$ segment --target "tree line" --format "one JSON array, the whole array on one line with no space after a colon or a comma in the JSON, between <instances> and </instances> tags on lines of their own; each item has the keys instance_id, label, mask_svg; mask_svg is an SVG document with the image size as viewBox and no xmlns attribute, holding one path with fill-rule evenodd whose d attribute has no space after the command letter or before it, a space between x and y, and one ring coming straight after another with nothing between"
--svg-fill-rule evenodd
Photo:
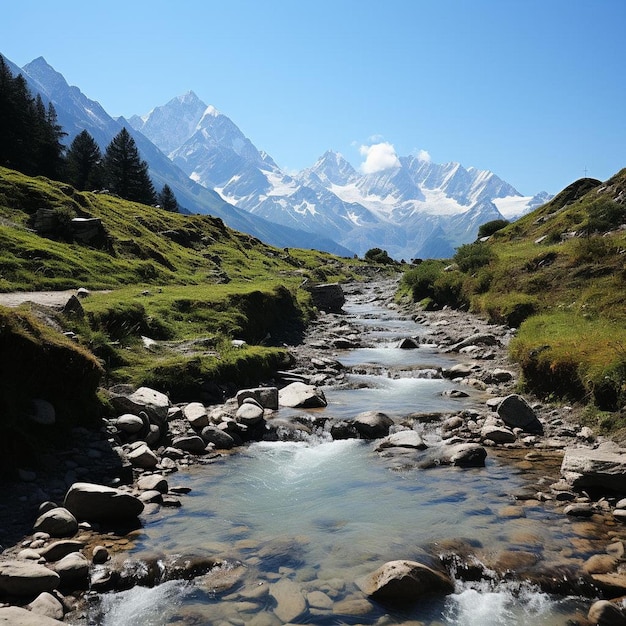
<instances>
[{"instance_id":1,"label":"tree line","mask_svg":"<svg viewBox=\"0 0 626 626\"><path fill-rule=\"evenodd\" d=\"M166 183L158 194L149 176L147 163L141 157L135 141L125 127L109 143L103 155L94 138L85 130L77 135L67 149L62 140L67 136L58 122L56 112L52 102L46 107L40 95L33 97L22 75L13 76L3 57L0 54L0 165L33 176L39 175L69 183L77 189L89 191L105 189L125 199L151 205L159 205L168 211L179 211L180 207L172 190Z\"/></svg>"}]
</instances>

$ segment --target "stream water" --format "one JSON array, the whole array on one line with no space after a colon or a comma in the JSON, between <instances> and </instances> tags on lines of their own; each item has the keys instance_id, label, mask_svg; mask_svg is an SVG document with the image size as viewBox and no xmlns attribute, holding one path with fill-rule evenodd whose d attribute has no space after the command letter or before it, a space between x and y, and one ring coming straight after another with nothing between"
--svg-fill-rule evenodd
<instances>
[{"instance_id":1,"label":"stream water","mask_svg":"<svg viewBox=\"0 0 626 626\"><path fill-rule=\"evenodd\" d=\"M542 505L514 506L511 494L529 482L523 468L489 453L486 467L473 469L448 467L395 471L374 450L374 443L360 440L333 441L321 433L295 441L256 443L214 464L193 467L170 478L170 483L191 488L181 510L164 509L147 519L136 535L128 557L203 551L226 560L223 576L238 575L237 584L223 591L214 577L188 582L168 582L149 589L138 587L125 592L100 596L89 622L97 626L224 625L270 626L287 623L275 614L276 602L270 589L280 580L295 582L306 599L305 607L290 623L325 624L406 624L430 626L565 625L589 604L580 598L551 597L530 585L512 581L456 582L455 593L396 610L367 601L354 582L392 559L420 560L459 540L485 554L519 550L556 564L572 556L580 529ZM477 391L460 400L441 393L453 385L428 371L456 363L458 358L440 353L433 345L405 351L393 347L398 337L421 335L423 328L382 305L349 303L344 307L351 320L362 324L364 334L377 341L377 347L337 352L334 356L347 366L371 365L377 373L352 375L350 388L325 388L329 407L310 412L348 418L366 410L380 410L395 418L415 412L453 412L482 405L485 399ZM423 435L431 447L440 443L438 431L425 429ZM280 410L280 418L296 413Z\"/></svg>"}]
</instances>

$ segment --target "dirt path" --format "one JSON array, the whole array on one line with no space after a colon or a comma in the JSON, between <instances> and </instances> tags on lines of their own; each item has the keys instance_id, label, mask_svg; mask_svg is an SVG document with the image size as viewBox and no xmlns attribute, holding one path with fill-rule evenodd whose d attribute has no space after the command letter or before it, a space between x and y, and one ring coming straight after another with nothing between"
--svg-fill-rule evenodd
<instances>
[{"instance_id":1,"label":"dirt path","mask_svg":"<svg viewBox=\"0 0 626 626\"><path fill-rule=\"evenodd\" d=\"M64 291L48 291L22 292L0 293L0 306L11 307L16 307L25 302L32 302L36 304L53 307L60 307L66 304L69 299L72 295L76 295L76 290L66 290Z\"/></svg>"}]
</instances>

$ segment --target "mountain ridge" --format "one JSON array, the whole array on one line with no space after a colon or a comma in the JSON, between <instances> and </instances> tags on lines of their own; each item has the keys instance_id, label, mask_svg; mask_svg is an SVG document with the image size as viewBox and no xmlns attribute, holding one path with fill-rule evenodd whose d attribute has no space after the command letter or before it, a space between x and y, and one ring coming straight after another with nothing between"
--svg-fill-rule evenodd
<instances>
[{"instance_id":1,"label":"mountain ridge","mask_svg":"<svg viewBox=\"0 0 626 626\"><path fill-rule=\"evenodd\" d=\"M517 190L490 171L464 167L458 163L437 164L414 155L395 157L391 166L370 172L359 171L338 152L327 150L312 166L294 174L285 173L266 153L260 151L228 117L200 101L194 95L196 125L188 124L186 137L177 136L180 146L169 152L169 156L192 179L209 188L215 189L225 201L274 222L322 233L333 233L333 239L360 254L373 247L386 247L392 256L410 258L421 256L426 249L437 256L450 256L456 247L475 238L480 220L514 218L539 205L548 196L523 197ZM178 96L144 116L133 116L132 123L165 151L176 143L171 133L157 121L168 110L180 112L183 96ZM428 235L435 230L439 233L437 246L426 242Z\"/></svg>"}]
</instances>

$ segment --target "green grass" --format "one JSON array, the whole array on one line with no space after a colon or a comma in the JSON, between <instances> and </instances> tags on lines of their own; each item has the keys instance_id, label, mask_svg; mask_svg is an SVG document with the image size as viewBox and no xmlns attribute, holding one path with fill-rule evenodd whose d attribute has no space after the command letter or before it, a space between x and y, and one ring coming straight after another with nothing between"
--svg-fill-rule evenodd
<instances>
[{"instance_id":1,"label":"green grass","mask_svg":"<svg viewBox=\"0 0 626 626\"><path fill-rule=\"evenodd\" d=\"M494 321L519 327L517 339L511 345L511 355L522 364L526 389L554 399L560 398L588 402L600 410L621 411L626 403L626 211L622 199L626 191L626 169L604 183L587 178L572 184L550 202L493 234L486 242L461 246L453 260L433 263L423 269L419 266L404 274L401 291L418 302L426 294L430 307L449 305L465 307ZM442 284L461 285L457 304L440 288ZM452 262L457 269L445 272L443 268ZM614 421L617 426L626 420L618 417Z\"/></svg>"}]
</instances>

